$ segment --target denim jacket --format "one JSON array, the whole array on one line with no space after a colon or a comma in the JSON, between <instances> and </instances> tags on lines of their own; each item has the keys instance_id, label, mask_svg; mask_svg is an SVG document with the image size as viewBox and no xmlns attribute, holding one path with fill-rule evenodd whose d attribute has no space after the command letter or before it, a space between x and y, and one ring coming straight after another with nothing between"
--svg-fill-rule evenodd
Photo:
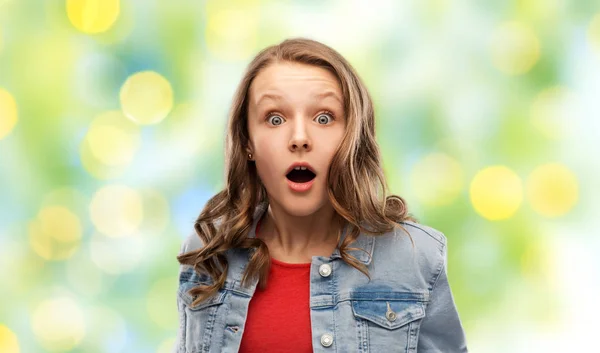
<instances>
[{"instance_id":1,"label":"denim jacket","mask_svg":"<svg viewBox=\"0 0 600 353\"><path fill-rule=\"evenodd\" d=\"M372 280L342 260L337 248L330 257L313 256L310 272L310 312L313 350L317 352L393 352L444 353L467 352L466 340L447 277L446 237L440 232L430 227L406 221L401 224L410 234L414 242L414 247L405 232L399 228L378 237L363 234L350 246L365 249L349 252L367 266ZM179 330L173 353L222 352L238 352L243 334L249 304L257 285L256 280L249 288L241 287L242 274L249 258L248 250L232 249L228 253L229 266L225 285L215 296L195 307L190 307L194 298L187 292L198 284L212 281L208 275L196 273L192 267L187 265L180 266L177 301L179 316ZM200 238L194 232L182 243L181 254L202 247ZM255 212L253 225L247 236L254 237L256 225L266 208L258 205Z\"/></svg>"}]
</instances>

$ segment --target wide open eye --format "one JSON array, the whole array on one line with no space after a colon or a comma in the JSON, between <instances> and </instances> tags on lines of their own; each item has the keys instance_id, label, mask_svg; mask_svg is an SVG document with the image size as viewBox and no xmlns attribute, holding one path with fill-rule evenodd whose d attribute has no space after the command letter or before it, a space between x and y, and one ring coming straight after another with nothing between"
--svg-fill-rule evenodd
<instances>
[{"instance_id":1,"label":"wide open eye","mask_svg":"<svg viewBox=\"0 0 600 353\"><path fill-rule=\"evenodd\" d=\"M331 114L329 113L320 113L316 118L317 122L324 124L327 124L328 120L328 119L332 121L334 120Z\"/></svg>"},{"instance_id":2,"label":"wide open eye","mask_svg":"<svg viewBox=\"0 0 600 353\"><path fill-rule=\"evenodd\" d=\"M273 125L280 125L283 123L283 119L281 116L274 114L273 115L269 115L267 118L267 122L268 121Z\"/></svg>"}]
</instances>

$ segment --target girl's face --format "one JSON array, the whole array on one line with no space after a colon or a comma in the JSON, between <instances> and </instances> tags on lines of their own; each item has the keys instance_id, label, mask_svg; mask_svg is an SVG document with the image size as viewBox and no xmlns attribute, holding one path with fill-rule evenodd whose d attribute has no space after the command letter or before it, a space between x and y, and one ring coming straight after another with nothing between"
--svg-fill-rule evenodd
<instances>
[{"instance_id":1,"label":"girl's face","mask_svg":"<svg viewBox=\"0 0 600 353\"><path fill-rule=\"evenodd\" d=\"M249 94L248 128L250 140L247 150L255 161L258 174L266 189L270 200L280 205L291 215L300 216L310 215L329 203L325 183L329 166L336 149L342 140L346 124L341 88L335 76L324 68L298 63L283 62L269 65L258 73L250 87ZM286 176L290 166L296 162L308 162L316 175L312 182L312 186L306 191L299 191L290 186L289 180Z\"/></svg>"}]
</instances>

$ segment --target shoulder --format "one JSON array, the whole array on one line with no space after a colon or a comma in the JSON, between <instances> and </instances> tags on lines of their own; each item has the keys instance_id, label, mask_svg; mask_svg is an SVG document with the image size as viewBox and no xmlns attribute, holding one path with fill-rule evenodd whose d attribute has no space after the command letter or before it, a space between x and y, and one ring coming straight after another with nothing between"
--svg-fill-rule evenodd
<instances>
[{"instance_id":1,"label":"shoulder","mask_svg":"<svg viewBox=\"0 0 600 353\"><path fill-rule=\"evenodd\" d=\"M409 283L415 283L417 287L430 289L445 265L446 257L447 238L442 232L432 227L410 221L403 221L397 225L393 231L375 237L375 243L373 259L378 269L388 274L394 273L393 276L398 276Z\"/></svg>"},{"instance_id":2,"label":"shoulder","mask_svg":"<svg viewBox=\"0 0 600 353\"><path fill-rule=\"evenodd\" d=\"M203 247L203 243L198 234L194 231L189 234L182 242L180 250L180 254L182 254L199 249Z\"/></svg>"},{"instance_id":3,"label":"shoulder","mask_svg":"<svg viewBox=\"0 0 600 353\"><path fill-rule=\"evenodd\" d=\"M412 237L413 235L419 238L419 240L427 242L435 242L438 246L445 247L447 242L446 236L440 231L432 227L414 222L410 221L404 221L399 223Z\"/></svg>"},{"instance_id":4,"label":"shoulder","mask_svg":"<svg viewBox=\"0 0 600 353\"><path fill-rule=\"evenodd\" d=\"M415 251L420 254L434 260L444 253L447 245L447 237L441 231L429 226L410 221L404 221L397 224L393 232L388 233L382 239L383 242L399 250L404 247L409 246Z\"/></svg>"}]
</instances>

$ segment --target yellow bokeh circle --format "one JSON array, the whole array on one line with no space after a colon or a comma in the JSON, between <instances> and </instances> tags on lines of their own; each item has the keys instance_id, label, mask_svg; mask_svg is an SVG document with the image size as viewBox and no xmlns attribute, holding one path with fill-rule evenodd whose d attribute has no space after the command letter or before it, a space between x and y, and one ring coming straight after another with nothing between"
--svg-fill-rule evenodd
<instances>
[{"instance_id":1,"label":"yellow bokeh circle","mask_svg":"<svg viewBox=\"0 0 600 353\"><path fill-rule=\"evenodd\" d=\"M8 135L13 129L17 122L17 107L16 102L13 96L7 91L1 88L0 89L0 139L1 139Z\"/></svg>"},{"instance_id":2,"label":"yellow bokeh circle","mask_svg":"<svg viewBox=\"0 0 600 353\"><path fill-rule=\"evenodd\" d=\"M257 16L252 14L252 8L244 8L240 6L233 8L208 8L207 13L206 38L206 44L210 52L222 59L229 60L242 60L250 56L255 49L258 38L258 27Z\"/></svg>"},{"instance_id":3,"label":"yellow bokeh circle","mask_svg":"<svg viewBox=\"0 0 600 353\"><path fill-rule=\"evenodd\" d=\"M120 0L66 0L66 6L67 16L75 28L84 33L92 34L104 32L111 28L119 16L120 10Z\"/></svg>"},{"instance_id":4,"label":"yellow bokeh circle","mask_svg":"<svg viewBox=\"0 0 600 353\"><path fill-rule=\"evenodd\" d=\"M85 320L83 312L79 305L70 298L65 297L46 300L37 306L32 316L32 328L36 338L44 348L50 351L68 351L79 345L85 334Z\"/></svg>"},{"instance_id":5,"label":"yellow bokeh circle","mask_svg":"<svg viewBox=\"0 0 600 353\"><path fill-rule=\"evenodd\" d=\"M100 179L107 179L120 176L124 172L125 168L131 164L141 144L140 128L126 117L122 112L117 110L105 112L94 118L81 144L80 157L84 168L92 175Z\"/></svg>"},{"instance_id":6,"label":"yellow bokeh circle","mask_svg":"<svg viewBox=\"0 0 600 353\"><path fill-rule=\"evenodd\" d=\"M161 75L153 71L143 71L131 75L125 82L121 88L120 93L120 100L123 113L131 120L139 124L155 124L161 122L170 112L173 107L173 91L171 85L168 80Z\"/></svg>"},{"instance_id":7,"label":"yellow bokeh circle","mask_svg":"<svg viewBox=\"0 0 600 353\"><path fill-rule=\"evenodd\" d=\"M101 126L90 130L87 137L91 151L97 159L107 166L118 166L127 165L131 163L140 145L140 137L138 133L132 134L115 126Z\"/></svg>"},{"instance_id":8,"label":"yellow bokeh circle","mask_svg":"<svg viewBox=\"0 0 600 353\"><path fill-rule=\"evenodd\" d=\"M0 352L5 353L20 353L18 340L16 334L12 332L9 328L1 324L0 325Z\"/></svg>"},{"instance_id":9,"label":"yellow bokeh circle","mask_svg":"<svg viewBox=\"0 0 600 353\"><path fill-rule=\"evenodd\" d=\"M509 22L502 25L494 31L491 40L491 55L494 66L504 73L511 75L517 75L526 73L538 62L540 55L540 43L535 33L528 27L518 22Z\"/></svg>"},{"instance_id":10,"label":"yellow bokeh circle","mask_svg":"<svg viewBox=\"0 0 600 353\"><path fill-rule=\"evenodd\" d=\"M568 168L563 165L555 163L538 166L529 176L527 180L527 198L533 209L540 214L547 217L558 217L567 213L574 207L577 202L579 194L577 177Z\"/></svg>"},{"instance_id":11,"label":"yellow bokeh circle","mask_svg":"<svg viewBox=\"0 0 600 353\"><path fill-rule=\"evenodd\" d=\"M472 180L470 187L470 197L474 208L480 215L489 220L500 220L510 218L518 209L522 203L523 195L523 189L521 180L517 174L507 167L503 166L491 166L479 171Z\"/></svg>"},{"instance_id":12,"label":"yellow bokeh circle","mask_svg":"<svg viewBox=\"0 0 600 353\"><path fill-rule=\"evenodd\" d=\"M29 225L29 241L32 248L39 256L47 260L62 260L70 258L78 249L80 245L82 234L82 227L79 218L71 211L65 207L61 206L48 206L41 209L37 217Z\"/></svg>"},{"instance_id":13,"label":"yellow bokeh circle","mask_svg":"<svg viewBox=\"0 0 600 353\"><path fill-rule=\"evenodd\" d=\"M416 196L422 204L434 206L446 205L454 201L459 194L463 186L463 172L461 166L456 160L449 156L441 153L434 153L427 156L422 160L416 164L411 174L411 184Z\"/></svg>"},{"instance_id":14,"label":"yellow bokeh circle","mask_svg":"<svg viewBox=\"0 0 600 353\"><path fill-rule=\"evenodd\" d=\"M116 237L134 235L139 228L143 218L143 205L142 196L137 191L122 185L109 185L98 190L93 196L90 207L91 218L93 223L98 230L105 235L112 237Z\"/></svg>"},{"instance_id":15,"label":"yellow bokeh circle","mask_svg":"<svg viewBox=\"0 0 600 353\"><path fill-rule=\"evenodd\" d=\"M107 165L101 162L94 154L91 149L88 140L84 139L80 147L80 158L83 168L92 176L101 180L105 180L117 178L123 175L127 169L127 165Z\"/></svg>"}]
</instances>

